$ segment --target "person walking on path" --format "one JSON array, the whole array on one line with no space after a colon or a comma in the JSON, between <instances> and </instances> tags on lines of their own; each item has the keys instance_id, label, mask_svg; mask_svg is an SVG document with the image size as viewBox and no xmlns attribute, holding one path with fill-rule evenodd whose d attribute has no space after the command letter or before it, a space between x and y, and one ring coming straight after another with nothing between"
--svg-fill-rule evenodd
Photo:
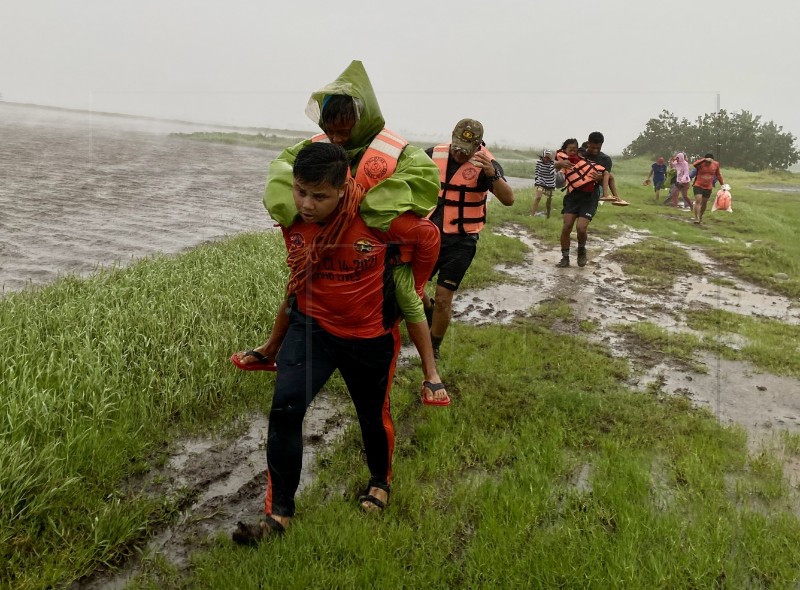
<instances>
[{"instance_id":1,"label":"person walking on path","mask_svg":"<svg viewBox=\"0 0 800 590\"><path fill-rule=\"evenodd\" d=\"M570 146L566 159L559 159L556 163L556 169L564 173L567 189L562 209L563 221L560 239L562 258L556 266L561 268L570 267L570 249L572 228L576 229L578 245L577 256L578 266L582 267L587 264L586 243L588 239L588 227L596 212L600 198L609 194L608 179L613 160L601 151L605 136L599 132L592 132L589 136L585 151L571 150L571 143L565 142L564 146Z\"/></svg>"},{"instance_id":2,"label":"person walking on path","mask_svg":"<svg viewBox=\"0 0 800 590\"><path fill-rule=\"evenodd\" d=\"M551 214L552 200L553 192L556 186L556 173L554 165L554 161L550 150L544 149L536 163L534 183L536 192L531 212L531 216L536 216L539 204L543 194L546 196L546 218L549 219Z\"/></svg>"},{"instance_id":3,"label":"person walking on path","mask_svg":"<svg viewBox=\"0 0 800 590\"><path fill-rule=\"evenodd\" d=\"M674 207L679 207L679 195L681 200L681 207L685 203L687 208L691 208L692 203L688 197L688 190L691 180L689 174L689 165L683 152L679 152L672 158L671 162L676 171L676 183L675 188L672 193L672 203Z\"/></svg>"},{"instance_id":4,"label":"person walking on path","mask_svg":"<svg viewBox=\"0 0 800 590\"><path fill-rule=\"evenodd\" d=\"M660 199L660 192L664 186L667 170L667 166L663 157L658 157L656 161L651 165L651 169L645 180L645 184L649 184L652 177L652 184L654 191L654 199L657 203Z\"/></svg>"},{"instance_id":5,"label":"person walking on path","mask_svg":"<svg viewBox=\"0 0 800 590\"><path fill-rule=\"evenodd\" d=\"M382 511L387 504L392 476L394 429L390 411L389 394L400 346L397 305L391 295L393 274L388 267L396 262L392 246L416 239L414 233L426 231L436 237L437 229L430 222L410 212L397 216L385 233L367 226L358 210L365 191L348 174L349 157L341 146L322 142L309 144L298 151L293 166L293 192L298 218L289 226L280 225L287 249L290 274L285 296L266 347L277 351L277 371L267 438L267 484L264 519L255 524L238 523L231 539L240 544L251 544L285 531L295 513L295 497L302 467L302 424L307 409L334 371L339 369L355 407L361 431L370 478L359 504L366 511ZM419 300L413 281L402 287L411 292L407 296Z\"/></svg>"},{"instance_id":6,"label":"person walking on path","mask_svg":"<svg viewBox=\"0 0 800 590\"><path fill-rule=\"evenodd\" d=\"M410 211L422 217L427 216L436 206L439 189L439 171L422 149L409 145L407 141L387 128L370 80L361 61L353 61L335 80L312 94L306 107L306 114L319 125L322 132L285 150L270 164L264 202L272 218L280 224L289 226L297 216L293 195L293 163L299 151L311 143L331 143L342 146L347 152L350 172L358 184L366 191L360 205L361 215L368 226L385 231L397 216ZM423 402L430 405L447 405L449 398L440 381L433 356L428 325L423 313L422 322L407 309L403 309L409 334L420 356L424 379L424 389ZM421 298L429 272L435 263L438 252L427 245L416 247L414 243L400 245L400 254L403 261L410 263ZM238 366L247 370L246 365L272 368L279 344L268 349L266 343L247 352L252 354L237 353ZM403 276L395 277L396 282L407 280L405 266L396 266L392 272ZM417 302L406 302L413 310Z\"/></svg>"},{"instance_id":7,"label":"person walking on path","mask_svg":"<svg viewBox=\"0 0 800 590\"><path fill-rule=\"evenodd\" d=\"M706 153L704 157L697 160L692 164L697 171L693 186L694 200L693 208L694 216L694 223L701 224L704 213L714 185L718 180L721 185L725 183L722 176L719 164L714 158L712 153Z\"/></svg>"},{"instance_id":8,"label":"person walking on path","mask_svg":"<svg viewBox=\"0 0 800 590\"><path fill-rule=\"evenodd\" d=\"M491 191L502 205L511 206L514 202L514 193L504 176L503 169L483 143L484 129L481 123L473 119L466 118L459 121L453 130L451 142L438 145L425 151L438 167L441 187L437 206L430 218L441 231L441 245L439 255L430 279L437 277L434 300L424 295L424 304L430 319L430 331L435 357L439 358L439 350L451 320L453 298L475 255L480 232L485 225L487 209L487 195Z\"/></svg>"}]
</instances>

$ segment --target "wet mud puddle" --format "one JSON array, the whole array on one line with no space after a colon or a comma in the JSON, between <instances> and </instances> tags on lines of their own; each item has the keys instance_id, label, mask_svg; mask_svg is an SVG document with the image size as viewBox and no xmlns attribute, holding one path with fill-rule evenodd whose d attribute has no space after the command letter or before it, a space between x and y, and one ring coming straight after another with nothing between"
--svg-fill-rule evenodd
<instances>
[{"instance_id":1,"label":"wet mud puddle","mask_svg":"<svg viewBox=\"0 0 800 590\"><path fill-rule=\"evenodd\" d=\"M157 555L180 570L186 567L191 553L206 545L219 533L228 534L234 530L237 521L253 522L263 514L266 485L266 442L269 420L263 415L252 415L246 418L246 432L235 439L198 438L179 441L165 466L148 474L145 486L149 493L170 496L180 492L191 498L174 524L157 534L142 550L139 557L131 559L120 569L112 574L102 572L72 585L72 590L119 590L141 572L145 561ZM322 390L305 416L303 466L298 493L313 483L318 456L342 435L350 420L342 412L344 401Z\"/></svg>"}]
</instances>

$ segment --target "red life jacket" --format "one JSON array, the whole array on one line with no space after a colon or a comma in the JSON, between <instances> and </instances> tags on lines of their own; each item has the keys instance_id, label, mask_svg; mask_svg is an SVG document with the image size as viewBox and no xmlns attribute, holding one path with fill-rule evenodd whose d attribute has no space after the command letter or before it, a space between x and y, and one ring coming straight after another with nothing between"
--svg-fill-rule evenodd
<instances>
[{"instance_id":1,"label":"red life jacket","mask_svg":"<svg viewBox=\"0 0 800 590\"><path fill-rule=\"evenodd\" d=\"M432 158L439 170L441 187L439 195L439 203L444 204L442 230L445 234L472 234L480 232L485 225L486 215L486 200L488 191L478 189L478 179L482 169L468 161L461 165L448 182L446 181L448 160L450 151L450 143L436 146L433 150ZM490 159L494 160L494 156L484 147L480 148Z\"/></svg>"},{"instance_id":2,"label":"red life jacket","mask_svg":"<svg viewBox=\"0 0 800 590\"><path fill-rule=\"evenodd\" d=\"M383 180L392 176L396 169L400 155L408 142L390 130L385 128L375 136L361 157L355 175L355 181L361 185L366 191L372 188ZM331 142L325 133L315 135L311 138L311 142Z\"/></svg>"}]
</instances>

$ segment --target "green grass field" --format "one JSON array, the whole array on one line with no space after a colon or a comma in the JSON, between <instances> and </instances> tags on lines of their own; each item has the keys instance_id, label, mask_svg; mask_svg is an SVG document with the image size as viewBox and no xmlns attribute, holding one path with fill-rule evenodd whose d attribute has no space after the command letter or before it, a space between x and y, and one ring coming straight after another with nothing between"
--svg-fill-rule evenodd
<instances>
[{"instance_id":1,"label":"green grass field","mask_svg":"<svg viewBox=\"0 0 800 590\"><path fill-rule=\"evenodd\" d=\"M723 426L683 398L630 391L624 383L632 368L584 336L592 327L584 322L571 335L551 330L547 318L574 321L568 306L549 303L510 327L456 325L448 338L440 368L454 402L448 409L424 407L418 401L419 366L399 370L393 391L393 413L398 434L390 508L378 518L361 514L354 499L367 479L357 426L319 458L317 482L298 499L298 515L286 535L254 549L235 547L224 532L195 554L186 572L155 558L129 588L640 588L796 588L800 580L800 531L798 494L783 474L783 457L768 449L751 450L743 429ZM7 295L0 304L0 588L61 588L102 566L115 567L177 518L185 497L151 497L129 492L126 482L162 464L168 443L188 434L227 434L234 419L268 407L261 382L229 370L230 352L265 339L286 280L283 246L278 233L242 235L173 257L159 256L85 279L67 277L39 290ZM671 216L641 183L650 166L648 160L615 161L614 170L628 209L606 207L591 227L599 235L617 235L629 228L649 230L652 242L620 253L622 262L634 265L643 288L654 289L669 283L660 256L671 252L671 270L692 267L669 243L697 245L738 277L795 300L800 296L800 243L792 236L800 221L800 196L751 190L748 185L798 182L794 175L761 175L722 170L733 187L733 214L715 214L714 223L699 228ZM556 243L559 223L528 216L532 191L520 191L514 207L491 206L490 221L464 289L499 279L494 264L520 262L526 248L514 239L491 234L491 225L520 224L545 243ZM723 313L691 316L692 329L739 331L755 344L739 354L761 361L772 373L798 376L797 327ZM786 434L782 453L800 462L800 436ZM658 330L643 326L637 336L660 345ZM711 346L697 338L679 341L681 348ZM340 379L331 381L333 393L344 396Z\"/></svg>"}]
</instances>

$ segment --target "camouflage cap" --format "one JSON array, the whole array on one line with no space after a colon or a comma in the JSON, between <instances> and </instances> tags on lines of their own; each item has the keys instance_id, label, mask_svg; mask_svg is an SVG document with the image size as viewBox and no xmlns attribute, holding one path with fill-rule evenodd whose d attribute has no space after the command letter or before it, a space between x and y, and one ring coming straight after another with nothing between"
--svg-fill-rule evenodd
<instances>
[{"instance_id":1,"label":"camouflage cap","mask_svg":"<svg viewBox=\"0 0 800 590\"><path fill-rule=\"evenodd\" d=\"M452 145L459 149L470 152L474 152L481 144L483 137L483 126L479 121L472 119L466 118L459 121L453 130L452 139Z\"/></svg>"}]
</instances>

